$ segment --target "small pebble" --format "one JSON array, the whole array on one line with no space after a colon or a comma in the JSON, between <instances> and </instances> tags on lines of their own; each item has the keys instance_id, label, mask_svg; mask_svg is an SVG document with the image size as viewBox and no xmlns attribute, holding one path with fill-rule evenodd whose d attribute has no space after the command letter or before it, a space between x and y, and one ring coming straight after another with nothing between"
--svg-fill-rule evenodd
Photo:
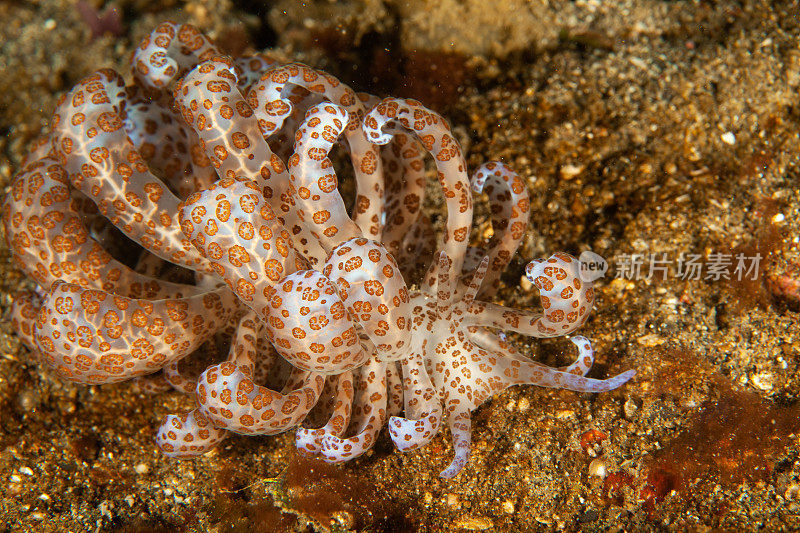
<instances>
[{"instance_id":1,"label":"small pebble","mask_svg":"<svg viewBox=\"0 0 800 533\"><path fill-rule=\"evenodd\" d=\"M735 135L731 132L726 132L721 135L721 140L725 143L729 145L734 145L736 141Z\"/></svg>"},{"instance_id":2,"label":"small pebble","mask_svg":"<svg viewBox=\"0 0 800 533\"><path fill-rule=\"evenodd\" d=\"M634 401L629 397L625 403L624 402L623 408L625 416L629 420L633 418L635 414L638 409L638 407Z\"/></svg>"},{"instance_id":3,"label":"small pebble","mask_svg":"<svg viewBox=\"0 0 800 533\"><path fill-rule=\"evenodd\" d=\"M40 402L40 396L37 391L30 389L26 389L19 393L17 397L17 403L23 413L27 413L34 412Z\"/></svg>"},{"instance_id":4,"label":"small pebble","mask_svg":"<svg viewBox=\"0 0 800 533\"><path fill-rule=\"evenodd\" d=\"M466 515L457 519L453 525L458 529L464 529L472 531L481 531L493 528L494 524L489 518L477 517Z\"/></svg>"},{"instance_id":5,"label":"small pebble","mask_svg":"<svg viewBox=\"0 0 800 533\"><path fill-rule=\"evenodd\" d=\"M22 466L24 467L19 468L19 472L25 475L29 476L33 476L35 474L34 473L31 468L30 468L26 466Z\"/></svg>"},{"instance_id":6,"label":"small pebble","mask_svg":"<svg viewBox=\"0 0 800 533\"><path fill-rule=\"evenodd\" d=\"M648 347L652 347L660 345L666 342L666 339L658 335L653 333L654 334L648 334L637 338L637 343L644 346Z\"/></svg>"},{"instance_id":7,"label":"small pebble","mask_svg":"<svg viewBox=\"0 0 800 533\"><path fill-rule=\"evenodd\" d=\"M502 504L502 508L505 513L509 514L513 514L515 511L515 506L513 502L509 500L505 500Z\"/></svg>"},{"instance_id":8,"label":"small pebble","mask_svg":"<svg viewBox=\"0 0 800 533\"><path fill-rule=\"evenodd\" d=\"M597 458L590 462L589 467L589 475L593 475L601 478L605 478L607 474L607 464L604 458Z\"/></svg>"},{"instance_id":9,"label":"small pebble","mask_svg":"<svg viewBox=\"0 0 800 533\"><path fill-rule=\"evenodd\" d=\"M107 501L103 501L98 507L101 516L110 519L108 520L113 520L113 516L110 510L113 508L113 504Z\"/></svg>"},{"instance_id":10,"label":"small pebble","mask_svg":"<svg viewBox=\"0 0 800 533\"><path fill-rule=\"evenodd\" d=\"M135 466L135 470L137 474L143 475L148 473L150 469L148 465L144 463L140 463Z\"/></svg>"},{"instance_id":11,"label":"small pebble","mask_svg":"<svg viewBox=\"0 0 800 533\"><path fill-rule=\"evenodd\" d=\"M581 165L573 165L569 164L561 167L559 171L562 179L569 180L580 174L584 169L585 167Z\"/></svg>"},{"instance_id":12,"label":"small pebble","mask_svg":"<svg viewBox=\"0 0 800 533\"><path fill-rule=\"evenodd\" d=\"M773 373L765 372L754 375L751 378L752 385L762 391L769 391L773 389L774 385L774 378Z\"/></svg>"},{"instance_id":13,"label":"small pebble","mask_svg":"<svg viewBox=\"0 0 800 533\"><path fill-rule=\"evenodd\" d=\"M350 513L346 511L339 511L332 514L331 524L340 526L336 529L344 528L346 530L350 530L354 527L355 523L355 517Z\"/></svg>"},{"instance_id":14,"label":"small pebble","mask_svg":"<svg viewBox=\"0 0 800 533\"><path fill-rule=\"evenodd\" d=\"M530 401L526 398L524 397L519 400L518 405L518 409L520 412L524 412L528 410L530 406Z\"/></svg>"}]
</instances>

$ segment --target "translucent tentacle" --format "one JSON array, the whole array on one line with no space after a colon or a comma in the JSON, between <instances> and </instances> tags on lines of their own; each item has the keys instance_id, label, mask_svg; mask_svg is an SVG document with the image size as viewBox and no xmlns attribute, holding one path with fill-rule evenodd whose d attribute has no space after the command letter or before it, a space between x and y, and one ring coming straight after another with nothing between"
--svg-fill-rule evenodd
<instances>
[{"instance_id":1,"label":"translucent tentacle","mask_svg":"<svg viewBox=\"0 0 800 533\"><path fill-rule=\"evenodd\" d=\"M455 279L461 274L472 218L472 199L466 171L466 164L459 145L444 118L413 100L408 99L386 98L373 108L364 119L364 130L369 140L377 144L387 144L392 138L391 128L385 129L386 124L395 121L414 133L433 157L437 167L439 179L447 207L447 222L442 250L451 258L449 273L451 279ZM435 285L435 262L427 275L429 285Z\"/></svg>"},{"instance_id":2,"label":"translucent tentacle","mask_svg":"<svg viewBox=\"0 0 800 533\"><path fill-rule=\"evenodd\" d=\"M228 362L209 367L198 379L197 398L200 410L216 425L237 433L248 434L274 435L295 427L302 421L317 402L322 392L325 380L323 375L306 371L298 371L294 377L289 379L290 385L299 382L299 388L277 392L260 385L255 384L242 367Z\"/></svg>"},{"instance_id":3,"label":"translucent tentacle","mask_svg":"<svg viewBox=\"0 0 800 533\"><path fill-rule=\"evenodd\" d=\"M129 237L153 253L169 261L196 270L203 270L207 265L205 260L191 245L180 230L176 215L179 200L160 179L153 175L125 132L122 113L127 104L123 78L112 70L101 70L79 83L62 101L53 120L53 145L60 163L68 173L71 184L95 202L100 212Z\"/></svg>"},{"instance_id":4,"label":"translucent tentacle","mask_svg":"<svg viewBox=\"0 0 800 533\"><path fill-rule=\"evenodd\" d=\"M203 153L199 139L193 129L185 123L179 112L173 111L173 96L168 93L160 93L155 98L150 94L145 94L141 87L136 85L128 87L128 105L123 116L125 130L137 151L141 154L153 172L158 174L179 198L184 198L194 191L210 186L218 178L209 158Z\"/></svg>"},{"instance_id":5,"label":"translucent tentacle","mask_svg":"<svg viewBox=\"0 0 800 533\"><path fill-rule=\"evenodd\" d=\"M414 138L404 132L394 133L392 142L382 148L381 154L384 159L384 169L386 173L386 222L382 239L389 251L399 259L405 253L403 244L406 236L412 229L418 220L425 197L425 175L424 156L421 144Z\"/></svg>"},{"instance_id":6,"label":"translucent tentacle","mask_svg":"<svg viewBox=\"0 0 800 533\"><path fill-rule=\"evenodd\" d=\"M335 463L349 460L359 456L367 451L374 445L376 438L386 421L387 390L386 365L373 359L367 364L355 370L355 390L353 411L348 432L352 431L352 435L344 438L331 434L325 436L322 441L321 455L326 462Z\"/></svg>"},{"instance_id":7,"label":"translucent tentacle","mask_svg":"<svg viewBox=\"0 0 800 533\"><path fill-rule=\"evenodd\" d=\"M470 340L479 347L489 352L500 354L513 359L517 359L534 364L540 364L521 354L506 338L504 332L496 333L484 328L475 327L474 331L470 330ZM581 336L575 336L569 339L578 349L578 356L574 362L567 366L557 368L557 370L578 375L586 375L591 368L594 361L594 350L588 338Z\"/></svg>"},{"instance_id":8,"label":"translucent tentacle","mask_svg":"<svg viewBox=\"0 0 800 533\"><path fill-rule=\"evenodd\" d=\"M465 326L489 326L542 338L566 335L574 331L585 322L594 303L594 293L591 282L581 281L579 270L579 260L566 254L560 253L552 256L546 261L535 261L530 263L526 270L527 275L539 289L544 313L537 313L504 307L484 302L476 302L472 304L464 321Z\"/></svg>"},{"instance_id":9,"label":"translucent tentacle","mask_svg":"<svg viewBox=\"0 0 800 533\"><path fill-rule=\"evenodd\" d=\"M360 341L355 323L350 316L333 283L325 275L313 270L305 270L291 274L269 289L269 313L265 322L269 337L278 352L295 367L331 375L353 369L365 363L370 355Z\"/></svg>"},{"instance_id":10,"label":"translucent tentacle","mask_svg":"<svg viewBox=\"0 0 800 533\"><path fill-rule=\"evenodd\" d=\"M328 103L324 103L310 108L296 136L295 153L289 160L288 165L294 193L298 218L308 226L314 238L319 241L324 249L328 252L341 242L361 236L361 230L349 216L338 190L338 180L328 153L347 125L348 115L344 108Z\"/></svg>"},{"instance_id":11,"label":"translucent tentacle","mask_svg":"<svg viewBox=\"0 0 800 533\"><path fill-rule=\"evenodd\" d=\"M187 297L156 300L135 299L112 295L104 291L85 289L77 285L57 281L44 301L36 324L35 341L41 352L43 360L65 379L78 383L95 384L121 382L136 376L154 372L169 363L187 355L225 326L236 308L235 298L227 289L221 288Z\"/></svg>"},{"instance_id":12,"label":"translucent tentacle","mask_svg":"<svg viewBox=\"0 0 800 533\"><path fill-rule=\"evenodd\" d=\"M92 236L84 223L85 216L80 201L76 201L67 173L61 165L48 157L34 160L23 169L13 182L3 208L3 218L7 242L17 266L38 282L46 290L56 281L64 281L129 297L142 297L151 299L196 293L196 287L163 281L141 274L112 258Z\"/></svg>"},{"instance_id":13,"label":"translucent tentacle","mask_svg":"<svg viewBox=\"0 0 800 533\"><path fill-rule=\"evenodd\" d=\"M224 439L228 431L211 423L199 409L195 409L184 415L166 415L158 431L156 441L160 449L168 456L181 458L197 456L206 453ZM257 351L257 339L260 328L255 312L247 311L239 319L226 361L239 366L246 373L252 374ZM185 393L194 395L197 388L198 380L181 375L178 371L178 362L173 362L164 369L165 377L173 387Z\"/></svg>"},{"instance_id":14,"label":"translucent tentacle","mask_svg":"<svg viewBox=\"0 0 800 533\"><path fill-rule=\"evenodd\" d=\"M469 306L474 301L483 285L490 262L490 256L487 255L479 262L477 267L469 284L462 297L462 302L464 306Z\"/></svg>"},{"instance_id":15,"label":"translucent tentacle","mask_svg":"<svg viewBox=\"0 0 800 533\"><path fill-rule=\"evenodd\" d=\"M635 375L635 371L629 370L611 378L600 380L589 378L576 374L557 370L526 362L515 360L501 360L502 364L498 368L498 375L501 371L504 376L503 381L507 386L522 384L530 384L544 387L565 389L580 392L589 392L596 393L610 391L625 383Z\"/></svg>"},{"instance_id":16,"label":"translucent tentacle","mask_svg":"<svg viewBox=\"0 0 800 533\"><path fill-rule=\"evenodd\" d=\"M314 455L322 451L325 439L329 436L338 437L344 433L348 426L350 419L354 395L353 384L353 371L348 371L337 375L328 377L327 381L333 383L332 387L336 394L331 397L331 406L328 412L328 420L324 426L316 429L310 429L301 427L297 430L295 442L297 448L309 454Z\"/></svg>"},{"instance_id":17,"label":"translucent tentacle","mask_svg":"<svg viewBox=\"0 0 800 533\"><path fill-rule=\"evenodd\" d=\"M206 153L222 178L246 177L259 183L268 199L278 198L286 186L279 182L285 178L285 168L282 161L275 156L262 136L252 109L240 92L237 85L238 81L231 58L218 57L197 65L175 87L175 97L185 121L192 126L204 144Z\"/></svg>"},{"instance_id":18,"label":"translucent tentacle","mask_svg":"<svg viewBox=\"0 0 800 533\"><path fill-rule=\"evenodd\" d=\"M543 307L545 311L545 320L542 325L550 332L560 330L562 335L568 334L582 325L586 320L594 304L594 293L592 281L583 281L580 275L580 260L566 253L556 253L546 260L533 261L526 266L526 275L530 281L534 283L539 290Z\"/></svg>"},{"instance_id":19,"label":"translucent tentacle","mask_svg":"<svg viewBox=\"0 0 800 533\"><path fill-rule=\"evenodd\" d=\"M466 465L469 457L471 446L471 418L469 410L465 409L458 409L448 413L448 424L451 430L453 445L455 456L449 466L439 474L443 478L450 479L460 472L462 468Z\"/></svg>"},{"instance_id":20,"label":"translucent tentacle","mask_svg":"<svg viewBox=\"0 0 800 533\"><path fill-rule=\"evenodd\" d=\"M243 95L247 95L251 86L255 83L259 81L264 72L275 67L280 66L280 62L276 59L264 53L257 53L255 54L239 57L233 59L239 89Z\"/></svg>"},{"instance_id":21,"label":"translucent tentacle","mask_svg":"<svg viewBox=\"0 0 800 533\"><path fill-rule=\"evenodd\" d=\"M264 74L259 84L254 84L249 96L266 137L280 129L284 120L292 113L292 104L287 97L287 88L296 85L322 96L332 103L342 107L347 113L345 136L350 150L357 188L356 205L353 220L365 237L380 238L383 225L384 180L381 160L377 150L368 140L361 129L361 122L366 109L353 90L331 75L299 63L294 63L271 69Z\"/></svg>"},{"instance_id":22,"label":"translucent tentacle","mask_svg":"<svg viewBox=\"0 0 800 533\"><path fill-rule=\"evenodd\" d=\"M192 458L206 453L217 446L227 435L227 431L217 427L197 408L184 415L176 415L170 414L165 417L157 433L156 440L157 445L164 455L175 458Z\"/></svg>"},{"instance_id":23,"label":"translucent tentacle","mask_svg":"<svg viewBox=\"0 0 800 533\"><path fill-rule=\"evenodd\" d=\"M486 255L490 257L490 266L480 293L483 297L496 291L499 285L500 276L508 265L519 246L527 228L530 208L528 189L518 175L503 163L497 162L489 162L478 168L472 176L472 191L478 193L485 192L489 198L493 235L488 245Z\"/></svg>"},{"instance_id":24,"label":"translucent tentacle","mask_svg":"<svg viewBox=\"0 0 800 533\"><path fill-rule=\"evenodd\" d=\"M198 63L219 53L214 45L194 26L190 24L178 24L171 22L164 22L157 27L140 45L135 51L132 57L132 64L134 75L138 82L144 86L159 89L164 89Z\"/></svg>"},{"instance_id":25,"label":"translucent tentacle","mask_svg":"<svg viewBox=\"0 0 800 533\"><path fill-rule=\"evenodd\" d=\"M401 361L403 368L405 417L394 416L390 418L389 423L390 436L399 450L404 452L416 449L425 445L438 433L443 415L442 406L435 388L419 355L414 355Z\"/></svg>"},{"instance_id":26,"label":"translucent tentacle","mask_svg":"<svg viewBox=\"0 0 800 533\"><path fill-rule=\"evenodd\" d=\"M525 359L518 355L510 354L498 337L485 334L481 344L501 348L490 352L468 341L459 347L439 343L435 354L429 354L433 381L438 390L442 390L449 423L452 431L455 456L453 461L441 475L445 477L454 477L466 463L470 448L470 412L486 401L489 396L500 392L513 385L526 384L584 392L604 392L620 386L634 375L633 371L626 372L605 380L585 378L581 374L585 365L592 361L588 356L592 349L586 339L581 338L575 343L579 351L578 361L562 372ZM463 348L469 352L468 357L458 354Z\"/></svg>"},{"instance_id":27,"label":"translucent tentacle","mask_svg":"<svg viewBox=\"0 0 800 533\"><path fill-rule=\"evenodd\" d=\"M257 183L264 197L280 220L292 234L295 242L301 245L301 249L307 257L323 261L324 254L304 226L297 218L290 189L289 174L283 160L273 152L263 135L253 109L240 91L239 81L235 73L236 69L229 58L218 57L198 65L176 86L175 97L180 106L183 117L202 140L207 154L221 178L247 177Z\"/></svg>"},{"instance_id":28,"label":"translucent tentacle","mask_svg":"<svg viewBox=\"0 0 800 533\"><path fill-rule=\"evenodd\" d=\"M377 359L383 361L395 360L404 356L410 343L412 320L409 293L399 268L391 255L380 243L362 238L356 238L341 244L332 251L324 266L323 273L336 283L339 294L351 315L361 326L375 346Z\"/></svg>"},{"instance_id":29,"label":"translucent tentacle","mask_svg":"<svg viewBox=\"0 0 800 533\"><path fill-rule=\"evenodd\" d=\"M437 313L441 321L449 320L453 309L451 303L454 298L457 286L457 279L451 278L449 266L452 262L445 251L441 251L439 255L438 267L435 271L437 272L437 283L436 287L437 303Z\"/></svg>"},{"instance_id":30,"label":"translucent tentacle","mask_svg":"<svg viewBox=\"0 0 800 533\"><path fill-rule=\"evenodd\" d=\"M285 161L288 161L294 152L295 135L304 121L307 113L310 109L320 104L325 101L324 97L316 93L310 92L304 88L299 86L292 86L291 89L285 89L290 93L283 96L291 103L291 112L288 117L284 120L280 129L268 137L270 144L274 146L277 154ZM343 143L340 138L339 143ZM314 240L314 244L319 245Z\"/></svg>"},{"instance_id":31,"label":"translucent tentacle","mask_svg":"<svg viewBox=\"0 0 800 533\"><path fill-rule=\"evenodd\" d=\"M205 190L193 194L181 204L179 217L182 230L193 245L209 262L211 270L248 306L265 318L268 314L268 289L286 275L296 270L298 266L291 236L280 222L255 183L249 180L224 178Z\"/></svg>"},{"instance_id":32,"label":"translucent tentacle","mask_svg":"<svg viewBox=\"0 0 800 533\"><path fill-rule=\"evenodd\" d=\"M387 415L391 417L400 415L403 409L403 399L404 395L401 363L397 362L391 362L387 364L387 388L388 392Z\"/></svg>"},{"instance_id":33,"label":"translucent tentacle","mask_svg":"<svg viewBox=\"0 0 800 533\"><path fill-rule=\"evenodd\" d=\"M594 350L588 338L581 336L573 336L570 340L578 349L578 356L574 362L568 366L560 369L561 371L579 376L584 376L588 373L592 366L594 361Z\"/></svg>"}]
</instances>

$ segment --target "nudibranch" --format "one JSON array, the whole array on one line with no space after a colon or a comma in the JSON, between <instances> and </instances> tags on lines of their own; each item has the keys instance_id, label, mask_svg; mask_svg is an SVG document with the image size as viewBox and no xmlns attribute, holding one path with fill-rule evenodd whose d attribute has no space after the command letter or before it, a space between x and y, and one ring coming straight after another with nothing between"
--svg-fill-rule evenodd
<instances>
[{"instance_id":1,"label":"nudibranch","mask_svg":"<svg viewBox=\"0 0 800 533\"><path fill-rule=\"evenodd\" d=\"M493 395L513 385L526 384L598 393L619 387L634 375L632 370L602 381L585 377L594 360L589 340L572 336L579 355L571 366L555 369L531 361L506 340L505 331L541 338L570 335L586 321L594 302L592 283L581 279L578 260L562 252L528 265L525 273L541 294L542 313L504 307L489 302L525 233L531 206L524 180L501 162L486 163L469 176L462 150L445 119L416 101L357 93L331 75L302 64L280 64L264 54L234 59L223 55L195 27L167 22L160 25L134 52L132 85L112 70L101 70L83 80L60 100L49 133L36 144L14 180L2 211L6 236L16 264L38 284L38 290L14 297L13 326L38 360L66 380L84 384L103 384L135 379L148 391L178 390L194 398L194 410L165 418L156 438L159 448L170 457L193 457L209 451L229 434L270 435L293 430L298 449L336 464L369 451L384 425L400 451L416 450L430 441L446 421L452 433L455 457L441 475L452 478L466 465L470 447L470 413ZM448 213L439 236L423 212L427 155L432 159ZM485 246L469 246L474 198L488 197L494 236ZM351 206L344 201L330 151L336 149L348 154L356 193Z\"/></svg>"}]
</instances>

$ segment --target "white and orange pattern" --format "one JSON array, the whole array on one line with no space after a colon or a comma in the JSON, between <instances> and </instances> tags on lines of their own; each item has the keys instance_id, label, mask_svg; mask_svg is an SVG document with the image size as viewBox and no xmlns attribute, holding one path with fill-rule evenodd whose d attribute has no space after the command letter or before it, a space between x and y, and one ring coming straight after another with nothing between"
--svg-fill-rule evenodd
<instances>
[{"instance_id":1,"label":"white and orange pattern","mask_svg":"<svg viewBox=\"0 0 800 533\"><path fill-rule=\"evenodd\" d=\"M461 147L444 119L415 101L358 94L332 76L301 64L282 65L263 55L233 59L223 56L195 27L164 22L133 54L134 83L127 87L118 73L100 69L61 99L48 137L37 143L6 198L2 219L16 264L40 285L38 291L15 296L13 325L38 359L65 379L90 385L137 379L149 392L172 388L194 396L195 410L166 417L157 435L158 448L171 457L193 457L214 448L229 432L266 436L294 429L298 448L333 463L349 460L371 449L384 425L400 451L416 450L430 441L446 421L453 435L455 458L441 475L452 478L466 464L470 447L470 413L494 394L519 383L597 393L620 386L633 376L632 370L603 381L585 377L594 360L589 340L573 336L579 355L574 364L558 370L530 361L505 340L506 330L540 338L569 335L585 322L595 301L591 283L580 280L578 260L562 252L528 265L526 275L540 291L543 314L487 303L525 234L530 206L525 182L501 162L486 163L469 179ZM432 222L422 215L426 153L433 158L448 214L437 245ZM468 245L475 193L488 196L494 235L485 249ZM350 154L356 191L352 209L343 200L330 152L337 144ZM228 353L200 372L191 370L210 346ZM111 254L122 233L139 258ZM161 273L191 272L195 282L167 281Z\"/></svg>"}]
</instances>

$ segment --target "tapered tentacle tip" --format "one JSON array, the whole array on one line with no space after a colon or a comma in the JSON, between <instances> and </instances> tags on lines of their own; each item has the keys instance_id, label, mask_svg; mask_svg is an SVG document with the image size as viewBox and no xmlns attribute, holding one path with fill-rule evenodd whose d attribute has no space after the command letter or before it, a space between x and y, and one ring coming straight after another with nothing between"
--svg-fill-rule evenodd
<instances>
[{"instance_id":1,"label":"tapered tentacle tip","mask_svg":"<svg viewBox=\"0 0 800 533\"><path fill-rule=\"evenodd\" d=\"M383 145L389 144L394 135L381 132L378 136L370 136L369 140L374 144Z\"/></svg>"},{"instance_id":2,"label":"tapered tentacle tip","mask_svg":"<svg viewBox=\"0 0 800 533\"><path fill-rule=\"evenodd\" d=\"M419 439L414 437L416 433L413 428L413 421L397 416L390 417L388 426L391 438L398 450L403 451L410 451L420 446Z\"/></svg>"},{"instance_id":3,"label":"tapered tentacle tip","mask_svg":"<svg viewBox=\"0 0 800 533\"><path fill-rule=\"evenodd\" d=\"M588 343L590 348L591 347L589 339L583 336L572 336L569 340L579 348L584 347L585 347Z\"/></svg>"},{"instance_id":4,"label":"tapered tentacle tip","mask_svg":"<svg viewBox=\"0 0 800 533\"><path fill-rule=\"evenodd\" d=\"M322 444L320 436L320 430L309 429L300 427L297 430L295 437L295 445L299 452L309 455L315 455L321 450Z\"/></svg>"},{"instance_id":5,"label":"tapered tentacle tip","mask_svg":"<svg viewBox=\"0 0 800 533\"><path fill-rule=\"evenodd\" d=\"M537 258L532 260L526 265L525 270L525 274L529 281L535 284L536 272L537 266L543 263L545 260Z\"/></svg>"},{"instance_id":6,"label":"tapered tentacle tip","mask_svg":"<svg viewBox=\"0 0 800 533\"><path fill-rule=\"evenodd\" d=\"M352 454L344 455L345 444L344 440L331 435L330 435L323 438L319 454L319 458L329 464L337 464L354 457Z\"/></svg>"},{"instance_id":7,"label":"tapered tentacle tip","mask_svg":"<svg viewBox=\"0 0 800 533\"><path fill-rule=\"evenodd\" d=\"M451 479L455 477L463 468L466 464L468 456L468 455L462 457L456 456L447 468L439 474L441 478L446 479Z\"/></svg>"},{"instance_id":8,"label":"tapered tentacle tip","mask_svg":"<svg viewBox=\"0 0 800 533\"><path fill-rule=\"evenodd\" d=\"M480 262L467 289L462 299L465 306L471 305L477 296L483 282L489 265L490 259L489 255L485 255Z\"/></svg>"},{"instance_id":9,"label":"tapered tentacle tip","mask_svg":"<svg viewBox=\"0 0 800 533\"><path fill-rule=\"evenodd\" d=\"M636 370L628 370L614 377L609 379L608 381L613 381L615 385L611 386L609 390L616 388L626 383L633 378L636 374Z\"/></svg>"},{"instance_id":10,"label":"tapered tentacle tip","mask_svg":"<svg viewBox=\"0 0 800 533\"><path fill-rule=\"evenodd\" d=\"M394 137L394 133L391 128L377 120L370 120L372 112L371 111L363 125L363 129L366 137L371 142L378 145L384 145L389 144Z\"/></svg>"},{"instance_id":11,"label":"tapered tentacle tip","mask_svg":"<svg viewBox=\"0 0 800 533\"><path fill-rule=\"evenodd\" d=\"M593 365L595 352L588 338L581 336L575 336L569 339L578 349L578 356L572 364L562 369L564 372L581 376L585 376L589 371Z\"/></svg>"},{"instance_id":12,"label":"tapered tentacle tip","mask_svg":"<svg viewBox=\"0 0 800 533\"><path fill-rule=\"evenodd\" d=\"M403 452L411 451L426 445L438 432L440 422L440 418L434 415L430 415L417 420L413 420L401 417L395 416L390 417L389 424L390 437L398 449Z\"/></svg>"},{"instance_id":13,"label":"tapered tentacle tip","mask_svg":"<svg viewBox=\"0 0 800 533\"><path fill-rule=\"evenodd\" d=\"M440 473L440 477L447 479L452 478L458 474L467 463L470 455L471 447L471 424L470 415L468 410L457 410L448 415L448 421L452 434L455 457L448 467Z\"/></svg>"},{"instance_id":14,"label":"tapered tentacle tip","mask_svg":"<svg viewBox=\"0 0 800 533\"><path fill-rule=\"evenodd\" d=\"M453 284L456 280L451 276L450 267L454 264L452 260L445 251L441 251L438 255L437 268L437 304L440 315L444 315L449 311L454 289Z\"/></svg>"},{"instance_id":15,"label":"tapered tentacle tip","mask_svg":"<svg viewBox=\"0 0 800 533\"><path fill-rule=\"evenodd\" d=\"M389 112L384 100L375 105L367 114L362 124L362 128L367 139L374 144L383 145L388 144L393 138L397 129L391 126L391 121L395 118L394 114L387 113Z\"/></svg>"},{"instance_id":16,"label":"tapered tentacle tip","mask_svg":"<svg viewBox=\"0 0 800 533\"><path fill-rule=\"evenodd\" d=\"M604 380L587 380L591 382L586 387L585 392L591 392L596 393L607 392L618 388L627 383L630 379L634 377L636 373L634 370L629 370Z\"/></svg>"},{"instance_id":17,"label":"tapered tentacle tip","mask_svg":"<svg viewBox=\"0 0 800 533\"><path fill-rule=\"evenodd\" d=\"M326 435L322 440L322 447L320 453L322 460L330 464L335 464L347 461L355 458L365 453L371 448L374 443L373 439L362 433L353 437L347 438L340 438L334 435Z\"/></svg>"},{"instance_id":18,"label":"tapered tentacle tip","mask_svg":"<svg viewBox=\"0 0 800 533\"><path fill-rule=\"evenodd\" d=\"M594 290L590 281L582 280L580 272L580 263L578 259L565 253L556 253L545 261L532 261L526 267L526 277L539 289L544 315L540 323L544 332L551 336L554 334L565 335L575 330L585 322L594 304Z\"/></svg>"},{"instance_id":19,"label":"tapered tentacle tip","mask_svg":"<svg viewBox=\"0 0 800 533\"><path fill-rule=\"evenodd\" d=\"M215 427L199 410L194 410L182 416L169 414L165 417L158 431L156 438L157 445L165 456L179 459L196 457L205 454L217 446L227 435L227 430Z\"/></svg>"}]
</instances>

